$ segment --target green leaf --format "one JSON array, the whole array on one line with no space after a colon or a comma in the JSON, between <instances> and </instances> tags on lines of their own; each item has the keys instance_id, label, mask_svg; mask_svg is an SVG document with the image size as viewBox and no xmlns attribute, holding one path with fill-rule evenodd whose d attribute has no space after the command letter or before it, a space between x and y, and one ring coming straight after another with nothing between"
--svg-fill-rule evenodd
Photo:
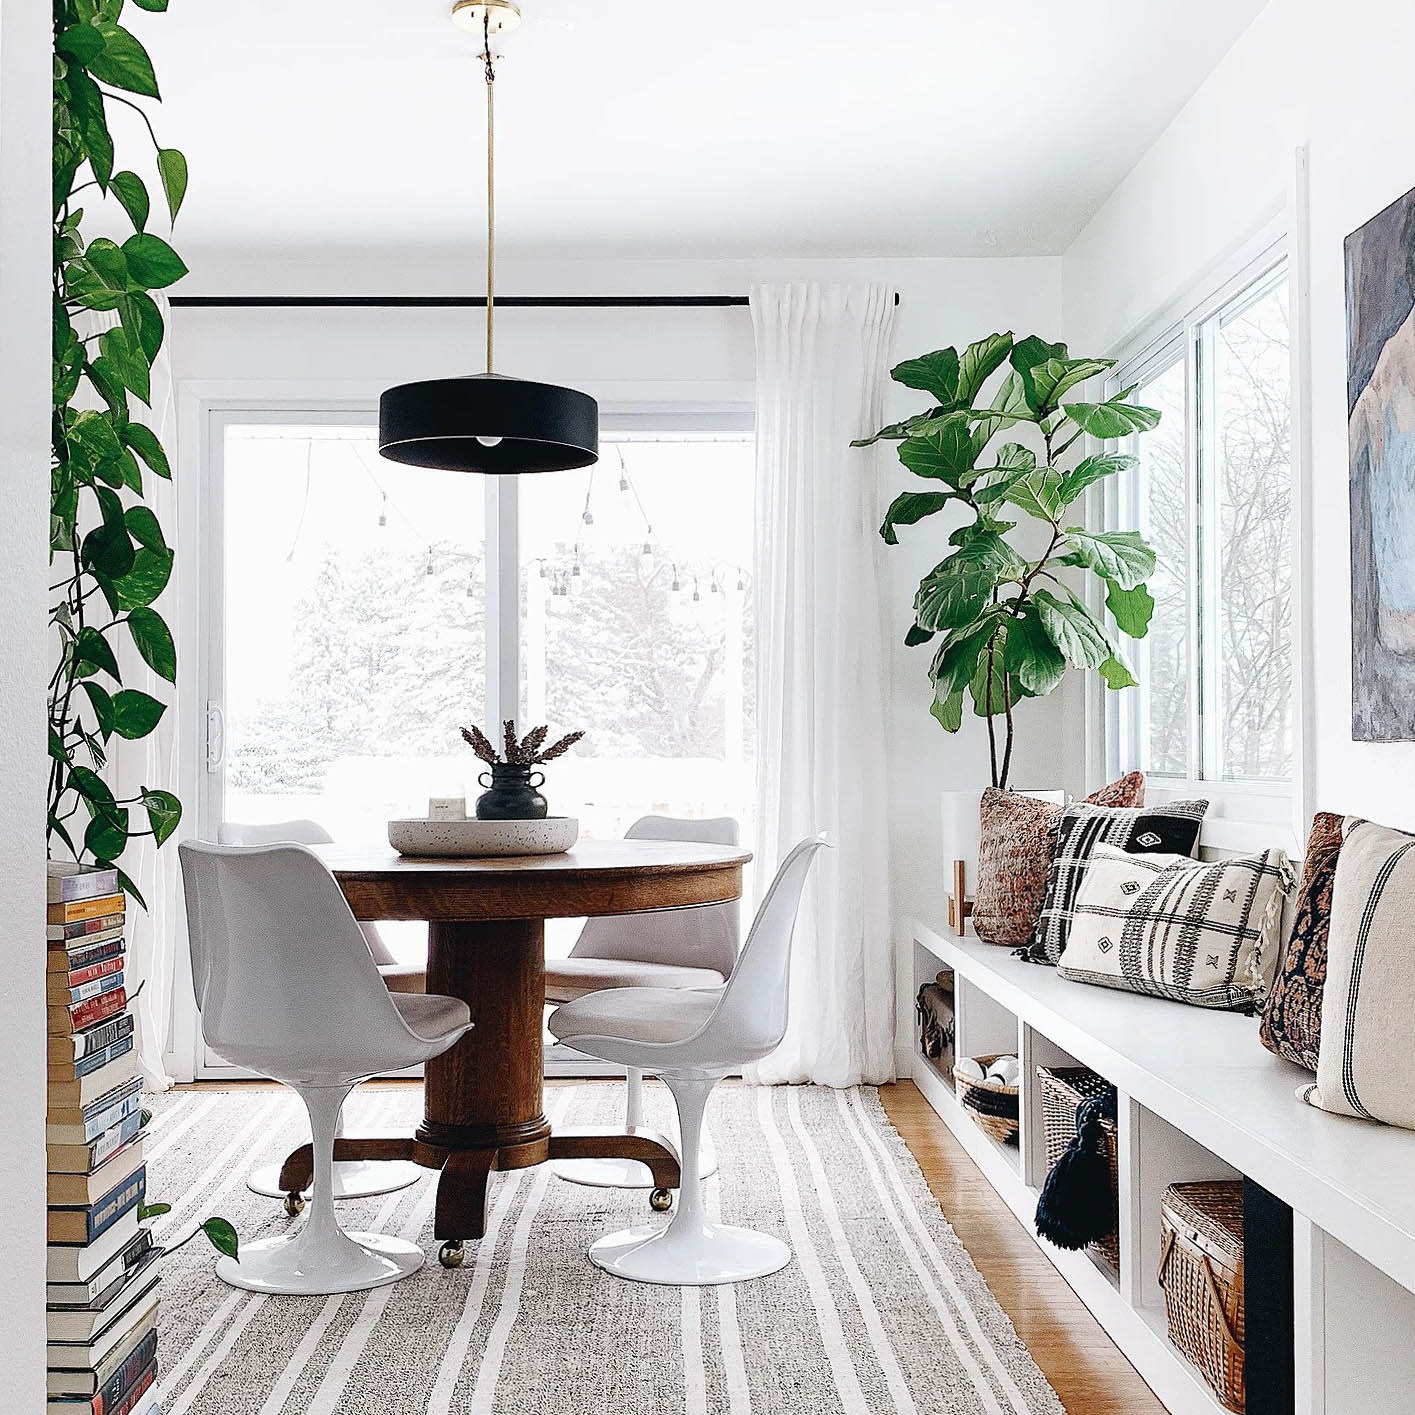
<instances>
[{"instance_id":1,"label":"green leaf","mask_svg":"<svg viewBox=\"0 0 1415 1415\"><path fill-rule=\"evenodd\" d=\"M955 733L961 729L965 693L962 689L940 697L936 694L930 713L946 732Z\"/></svg>"},{"instance_id":2,"label":"green leaf","mask_svg":"<svg viewBox=\"0 0 1415 1415\"><path fill-rule=\"evenodd\" d=\"M127 845L129 832L129 811L123 807L112 807L99 810L89 822L84 834L84 848L98 860L113 860L122 854Z\"/></svg>"},{"instance_id":3,"label":"green leaf","mask_svg":"<svg viewBox=\"0 0 1415 1415\"><path fill-rule=\"evenodd\" d=\"M1063 508L1073 503L1081 493L1094 483L1114 474L1126 471L1138 463L1138 457L1121 454L1103 454L1085 458L1062 477L1061 494Z\"/></svg>"},{"instance_id":4,"label":"green leaf","mask_svg":"<svg viewBox=\"0 0 1415 1415\"><path fill-rule=\"evenodd\" d=\"M132 569L135 551L123 520L120 505L116 519L105 515L104 521L85 536L82 541L81 562L84 568L118 580ZM105 492L106 496L113 497L113 492Z\"/></svg>"},{"instance_id":5,"label":"green leaf","mask_svg":"<svg viewBox=\"0 0 1415 1415\"><path fill-rule=\"evenodd\" d=\"M914 415L902 421L887 425L869 436L852 440L851 447L867 447L881 440L900 440L932 424L936 419L945 415L949 411L942 407L935 407L926 412Z\"/></svg>"},{"instance_id":6,"label":"green leaf","mask_svg":"<svg viewBox=\"0 0 1415 1415\"><path fill-rule=\"evenodd\" d=\"M100 735L106 742L114 730L114 719L113 698L104 688L92 681L84 681L81 685L89 699Z\"/></svg>"},{"instance_id":7,"label":"green leaf","mask_svg":"<svg viewBox=\"0 0 1415 1415\"><path fill-rule=\"evenodd\" d=\"M1014 369L1001 383L990 409L974 410L971 415L975 423L974 447L980 452L997 432L1021 422L1035 422L1036 418L1028 405L1022 380Z\"/></svg>"},{"instance_id":8,"label":"green leaf","mask_svg":"<svg viewBox=\"0 0 1415 1415\"><path fill-rule=\"evenodd\" d=\"M131 278L147 290L166 288L188 273L187 267L167 242L150 233L140 233L126 239L122 246Z\"/></svg>"},{"instance_id":9,"label":"green leaf","mask_svg":"<svg viewBox=\"0 0 1415 1415\"><path fill-rule=\"evenodd\" d=\"M113 650L99 631L89 625L79 632L72 647L72 651L76 662L88 664L104 672L117 681L121 681L121 677Z\"/></svg>"},{"instance_id":10,"label":"green leaf","mask_svg":"<svg viewBox=\"0 0 1415 1415\"><path fill-rule=\"evenodd\" d=\"M943 508L952 498L950 493L923 493L905 492L896 497L888 509L879 533L887 544L894 545L898 543L894 528L898 525L911 525Z\"/></svg>"},{"instance_id":11,"label":"green leaf","mask_svg":"<svg viewBox=\"0 0 1415 1415\"><path fill-rule=\"evenodd\" d=\"M936 696L941 697L963 692L975 676L980 657L997 628L1000 617L999 613L989 612L980 620L950 632L938 649L930 666L930 676L936 687Z\"/></svg>"},{"instance_id":12,"label":"green leaf","mask_svg":"<svg viewBox=\"0 0 1415 1415\"><path fill-rule=\"evenodd\" d=\"M1086 359L1073 359L1052 357L1023 371L1022 378L1028 390L1029 403L1035 411L1044 416L1053 412L1060 400L1070 389L1114 366L1114 360Z\"/></svg>"},{"instance_id":13,"label":"green leaf","mask_svg":"<svg viewBox=\"0 0 1415 1415\"><path fill-rule=\"evenodd\" d=\"M129 31L115 24L108 23L98 26L104 42L102 49L86 66L93 77L116 88L153 98L160 97L151 61L144 47Z\"/></svg>"},{"instance_id":14,"label":"green leaf","mask_svg":"<svg viewBox=\"0 0 1415 1415\"><path fill-rule=\"evenodd\" d=\"M1006 361L1013 347L1013 336L1011 332L993 334L971 344L965 349L959 361L957 384L957 402L963 406L970 406L981 391L988 378Z\"/></svg>"},{"instance_id":15,"label":"green leaf","mask_svg":"<svg viewBox=\"0 0 1415 1415\"><path fill-rule=\"evenodd\" d=\"M914 603L916 621L920 628L937 631L951 629L971 623L986 604L996 581L995 573L984 564L963 560L960 552L940 564L921 581Z\"/></svg>"},{"instance_id":16,"label":"green leaf","mask_svg":"<svg viewBox=\"0 0 1415 1415\"><path fill-rule=\"evenodd\" d=\"M159 1202L150 1204L143 1204L139 1206L138 1217L140 1222L163 1215L171 1211L172 1205L165 1203ZM141 0L135 0L135 3L141 3Z\"/></svg>"},{"instance_id":17,"label":"green leaf","mask_svg":"<svg viewBox=\"0 0 1415 1415\"><path fill-rule=\"evenodd\" d=\"M147 694L133 689L123 689L112 697L112 725L117 734L125 739L136 740L149 735L156 727L166 710L166 705Z\"/></svg>"},{"instance_id":18,"label":"green leaf","mask_svg":"<svg viewBox=\"0 0 1415 1415\"><path fill-rule=\"evenodd\" d=\"M87 375L112 413L118 418L126 420L128 407L126 387L119 369L107 356L100 355L88 365ZM116 481L121 482L121 476Z\"/></svg>"},{"instance_id":19,"label":"green leaf","mask_svg":"<svg viewBox=\"0 0 1415 1415\"><path fill-rule=\"evenodd\" d=\"M65 29L55 37L55 52L84 69L104 48L104 39L99 30L90 24L80 23Z\"/></svg>"},{"instance_id":20,"label":"green leaf","mask_svg":"<svg viewBox=\"0 0 1415 1415\"><path fill-rule=\"evenodd\" d=\"M1113 656L1101 664L1098 670L1110 689L1115 690L1138 686L1138 681L1123 660Z\"/></svg>"},{"instance_id":21,"label":"green leaf","mask_svg":"<svg viewBox=\"0 0 1415 1415\"><path fill-rule=\"evenodd\" d=\"M1144 583L1126 591L1113 582L1107 588L1106 605L1122 632L1133 638L1139 639L1146 635L1155 607L1155 602Z\"/></svg>"},{"instance_id":22,"label":"green leaf","mask_svg":"<svg viewBox=\"0 0 1415 1415\"><path fill-rule=\"evenodd\" d=\"M141 545L153 550L166 550L167 546L158 520L150 508L144 505L128 507L124 514L125 526L133 538Z\"/></svg>"},{"instance_id":23,"label":"green leaf","mask_svg":"<svg viewBox=\"0 0 1415 1415\"><path fill-rule=\"evenodd\" d=\"M156 436L151 429L140 423L129 423L122 429L121 440L140 457L154 473L166 479L171 479L171 470L167 457Z\"/></svg>"},{"instance_id":24,"label":"green leaf","mask_svg":"<svg viewBox=\"0 0 1415 1415\"><path fill-rule=\"evenodd\" d=\"M1019 612L1007 637L1005 653L1005 665L1009 673L1014 674L1029 694L1039 696L1049 693L1059 685L1066 672L1066 660L1043 627L1034 608L1029 605Z\"/></svg>"},{"instance_id":25,"label":"green leaf","mask_svg":"<svg viewBox=\"0 0 1415 1415\"><path fill-rule=\"evenodd\" d=\"M133 0L133 3L143 10L154 12L164 12L168 7L168 0Z\"/></svg>"},{"instance_id":26,"label":"green leaf","mask_svg":"<svg viewBox=\"0 0 1415 1415\"><path fill-rule=\"evenodd\" d=\"M993 642L991 662L986 649L980 654L975 674L969 685L968 691L973 700L975 715L981 717L1003 715L1006 710L1007 673L1004 665L1006 632L999 628Z\"/></svg>"},{"instance_id":27,"label":"green leaf","mask_svg":"<svg viewBox=\"0 0 1415 1415\"><path fill-rule=\"evenodd\" d=\"M71 769L68 780L69 787L77 792L83 800L95 809L114 807L115 802L112 791L96 772L81 766L76 766Z\"/></svg>"},{"instance_id":28,"label":"green leaf","mask_svg":"<svg viewBox=\"0 0 1415 1415\"><path fill-rule=\"evenodd\" d=\"M926 630L915 624L910 626L905 636L904 642L906 647L916 647L929 643L935 636L934 631Z\"/></svg>"},{"instance_id":29,"label":"green leaf","mask_svg":"<svg viewBox=\"0 0 1415 1415\"><path fill-rule=\"evenodd\" d=\"M1035 468L1036 458L1033 452L1020 443L1005 443L998 451L996 466L984 470L982 483L975 482L971 486L971 498L976 505L985 506L1004 499L1009 489Z\"/></svg>"},{"instance_id":30,"label":"green leaf","mask_svg":"<svg viewBox=\"0 0 1415 1415\"><path fill-rule=\"evenodd\" d=\"M1059 514L1062 506L1060 493L1061 477L1053 468L1042 466L1015 479L1007 488L1005 500L1028 514L1045 521L1054 521Z\"/></svg>"},{"instance_id":31,"label":"green leaf","mask_svg":"<svg viewBox=\"0 0 1415 1415\"><path fill-rule=\"evenodd\" d=\"M125 386L146 403L150 403L150 371L147 359L143 352L129 341L126 331L120 327L108 330L101 336L100 345L103 356L109 360L117 370Z\"/></svg>"},{"instance_id":32,"label":"green leaf","mask_svg":"<svg viewBox=\"0 0 1415 1415\"><path fill-rule=\"evenodd\" d=\"M139 904L145 911L147 906L143 895L129 875L119 867L117 872L119 888ZM144 1112L143 1126L150 1124L150 1113Z\"/></svg>"},{"instance_id":33,"label":"green leaf","mask_svg":"<svg viewBox=\"0 0 1415 1415\"><path fill-rule=\"evenodd\" d=\"M161 616L149 607L144 606L132 609L126 621L134 643L145 662L160 676L170 682L175 682L176 670L176 653L171 633Z\"/></svg>"},{"instance_id":34,"label":"green leaf","mask_svg":"<svg viewBox=\"0 0 1415 1415\"><path fill-rule=\"evenodd\" d=\"M106 288L116 291L125 291L129 283L129 274L127 260L121 248L108 238L100 237L90 242L84 253L84 260Z\"/></svg>"},{"instance_id":35,"label":"green leaf","mask_svg":"<svg viewBox=\"0 0 1415 1415\"><path fill-rule=\"evenodd\" d=\"M1128 391L1105 403L1071 403L1064 405L1063 412L1089 435L1102 440L1121 438L1137 432L1145 432L1157 426L1161 419L1161 411L1121 401L1127 396Z\"/></svg>"},{"instance_id":36,"label":"green leaf","mask_svg":"<svg viewBox=\"0 0 1415 1415\"><path fill-rule=\"evenodd\" d=\"M951 407L959 398L960 359L956 348L950 347L899 364L891 370L891 379L905 386L932 393L945 407Z\"/></svg>"},{"instance_id":37,"label":"green leaf","mask_svg":"<svg viewBox=\"0 0 1415 1415\"><path fill-rule=\"evenodd\" d=\"M115 612L148 605L157 599L170 581L174 554L169 550L156 551L143 547L136 552L132 570L113 584L116 601Z\"/></svg>"},{"instance_id":38,"label":"green leaf","mask_svg":"<svg viewBox=\"0 0 1415 1415\"><path fill-rule=\"evenodd\" d=\"M900 461L913 473L924 478L941 480L956 488L960 487L964 478L973 468L976 459L965 415L952 415L927 433L914 435L905 440L899 448Z\"/></svg>"},{"instance_id":39,"label":"green leaf","mask_svg":"<svg viewBox=\"0 0 1415 1415\"><path fill-rule=\"evenodd\" d=\"M154 834L154 844L159 847L169 838L180 822L182 811L181 803L175 795L165 790L144 789L141 796L142 803L147 813L150 826Z\"/></svg>"},{"instance_id":40,"label":"green leaf","mask_svg":"<svg viewBox=\"0 0 1415 1415\"><path fill-rule=\"evenodd\" d=\"M1079 527L1068 527L1066 531L1068 550L1060 556L1061 563L1086 568L1128 591L1143 582L1154 572L1156 561L1155 553L1135 531L1089 532Z\"/></svg>"},{"instance_id":41,"label":"green leaf","mask_svg":"<svg viewBox=\"0 0 1415 1415\"><path fill-rule=\"evenodd\" d=\"M184 198L188 181L188 168L185 156L179 150L167 148L157 150L156 159L171 219L175 220Z\"/></svg>"},{"instance_id":42,"label":"green leaf","mask_svg":"<svg viewBox=\"0 0 1415 1415\"><path fill-rule=\"evenodd\" d=\"M77 123L82 140L83 151L101 190L106 191L112 172L114 154L112 139L108 129L104 94L86 71L71 68L67 81L70 89L70 109Z\"/></svg>"},{"instance_id":43,"label":"green leaf","mask_svg":"<svg viewBox=\"0 0 1415 1415\"><path fill-rule=\"evenodd\" d=\"M163 345L164 325L162 316L154 301L145 292L135 291L129 293L118 305L120 317L132 343L143 352L150 365Z\"/></svg>"},{"instance_id":44,"label":"green leaf","mask_svg":"<svg viewBox=\"0 0 1415 1415\"><path fill-rule=\"evenodd\" d=\"M150 200L145 184L137 174L126 170L114 174L111 180L111 189L120 201L137 231L141 231L145 227L150 209Z\"/></svg>"},{"instance_id":45,"label":"green leaf","mask_svg":"<svg viewBox=\"0 0 1415 1415\"><path fill-rule=\"evenodd\" d=\"M239 1262L239 1239L236 1229L227 1219L212 1216L202 1223L201 1228L216 1251Z\"/></svg>"},{"instance_id":46,"label":"green leaf","mask_svg":"<svg viewBox=\"0 0 1415 1415\"><path fill-rule=\"evenodd\" d=\"M1083 604L1069 594L1063 600L1045 589L1035 593L1034 600L1040 621L1048 637L1069 663L1082 668L1096 668L1113 655L1105 632Z\"/></svg>"}]
</instances>

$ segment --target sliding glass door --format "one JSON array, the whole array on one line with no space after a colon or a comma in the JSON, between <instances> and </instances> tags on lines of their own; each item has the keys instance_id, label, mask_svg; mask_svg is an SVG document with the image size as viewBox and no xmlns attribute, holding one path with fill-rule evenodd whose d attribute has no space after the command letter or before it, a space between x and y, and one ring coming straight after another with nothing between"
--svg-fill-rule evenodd
<instances>
[{"instance_id":1,"label":"sliding glass door","mask_svg":"<svg viewBox=\"0 0 1415 1415\"><path fill-rule=\"evenodd\" d=\"M197 828L212 839L224 824L313 819L338 840L383 841L390 816L423 814L430 795L476 795L479 764L459 738L461 724L548 723L555 734L583 728L584 740L548 773L552 810L578 814L586 837L617 837L640 814L735 815L751 842L754 781L752 573L754 452L749 420L741 415L663 412L606 419L599 465L584 471L495 479L397 466L378 458L373 413L245 409L209 413L205 466L200 671L207 726ZM392 925L384 929L396 954L414 958L422 946L421 925ZM548 948L567 952L578 928L572 920L550 927Z\"/></svg>"}]
</instances>

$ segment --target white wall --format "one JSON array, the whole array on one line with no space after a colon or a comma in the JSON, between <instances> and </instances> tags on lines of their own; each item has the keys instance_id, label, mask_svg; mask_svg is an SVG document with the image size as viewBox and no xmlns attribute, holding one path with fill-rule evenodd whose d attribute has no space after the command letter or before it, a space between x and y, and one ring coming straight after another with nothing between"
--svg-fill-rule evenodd
<instances>
[{"instance_id":1,"label":"white wall","mask_svg":"<svg viewBox=\"0 0 1415 1415\"><path fill-rule=\"evenodd\" d=\"M46 1060L44 993L44 686L48 501L50 23L44 8L28 0L0 0L0 293L0 606L0 837L0 1034L4 1039L5 1075L0 1090L0 1194L3 1198L4 1281L0 1283L0 1381L8 1411L40 1411L44 1406L45 1112Z\"/></svg>"},{"instance_id":2,"label":"white wall","mask_svg":"<svg viewBox=\"0 0 1415 1415\"><path fill-rule=\"evenodd\" d=\"M900 359L1003 329L1054 336L1060 321L1059 262L1050 259L1012 260L745 261L503 266L498 286L507 293L744 293L756 279L890 280L901 292L894 357ZM324 383L327 396L366 397L390 381L479 367L480 311L243 311L179 310L175 320L175 371L180 385L235 378L261 384L294 379ZM743 308L685 310L504 310L497 320L499 369L571 383L598 395L604 404L674 400L751 402L754 360L749 313ZM959 737L947 737L929 715L928 649L904 649L916 581L945 553L948 523L942 520L901 531L899 548L879 547L890 638L889 758L896 921L920 912L937 918L943 899L938 794L947 787L986 784L986 733L971 717ZM311 263L299 255L257 266L218 254L189 256L194 273L183 294L369 294L475 292L478 276L457 259L375 257ZM1014 780L1020 784L1056 784L1060 702L1055 699L1022 708ZM879 456L879 512L910 479L886 448ZM892 386L886 412L891 419L924 407L924 396ZM901 953L900 1039L912 1017L906 946Z\"/></svg>"},{"instance_id":3,"label":"white wall","mask_svg":"<svg viewBox=\"0 0 1415 1415\"><path fill-rule=\"evenodd\" d=\"M1074 343L1100 350L1112 345L1244 241L1287 203L1298 145L1308 145L1310 169L1310 418L1312 485L1312 659L1308 676L1316 715L1311 750L1315 808L1357 811L1405 828L1415 827L1415 744L1354 744L1350 729L1350 629L1343 241L1349 233L1415 184L1415 105L1411 104L1410 55L1415 45L1415 9L1404 0L1273 0L1080 236L1063 259L1064 324Z\"/></svg>"}]
</instances>

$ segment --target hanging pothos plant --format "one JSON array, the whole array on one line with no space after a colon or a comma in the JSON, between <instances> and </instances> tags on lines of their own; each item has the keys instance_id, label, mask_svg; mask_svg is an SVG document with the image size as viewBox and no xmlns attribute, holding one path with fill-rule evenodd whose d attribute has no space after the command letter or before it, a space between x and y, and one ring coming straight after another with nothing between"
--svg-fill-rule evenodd
<instances>
[{"instance_id":1,"label":"hanging pothos plant","mask_svg":"<svg viewBox=\"0 0 1415 1415\"><path fill-rule=\"evenodd\" d=\"M158 144L150 118L135 98L159 99L157 82L145 47L119 22L124 0L54 0L53 201L53 394L51 484L51 563L55 569L51 618L57 657L49 685L49 845L62 845L76 858L117 865L132 839L150 835L160 847L180 821L181 803L171 791L153 782L131 796L118 798L102 776L112 739L141 739L155 730L168 705L146 692L122 686L117 647L126 636L158 678L176 682L174 637L154 604L170 580L174 555L144 494L148 477L171 477L167 455L152 428L133 413L131 400L150 403L152 366L164 342L164 320L150 292L170 286L187 268L167 241L148 229L152 208L148 184L135 170L118 169L108 119L110 104L123 105L139 113L155 150L155 171L170 219L175 219L185 193L188 166L181 152ZM86 234L80 195L89 190L113 221L121 214L134 233L121 241ZM113 327L97 333L81 323L86 312L111 312ZM132 0L142 10L165 11L168 0ZM122 888L144 903L132 880L120 871Z\"/></svg>"},{"instance_id":2,"label":"hanging pothos plant","mask_svg":"<svg viewBox=\"0 0 1415 1415\"><path fill-rule=\"evenodd\" d=\"M1146 634L1155 604L1145 584L1155 567L1155 554L1136 531L1092 531L1077 522L1074 505L1089 486L1135 465L1137 457L1113 452L1072 453L1084 435L1103 443L1154 429L1160 411L1132 403L1133 386L1102 402L1062 400L1082 383L1114 367L1111 360L1071 357L1065 345L1000 332L963 349L946 348L900 364L891 371L895 382L933 395L936 406L853 444L896 439L901 462L933 489L900 493L890 506L879 532L887 544L897 544L896 531L954 505L971 516L948 537L953 550L920 581L906 645L923 645L942 635L928 670L934 693L932 715L949 733L960 730L966 698L988 726L992 785L1007 787L1014 743L1014 709L1021 700L1052 693L1070 667L1098 671L1111 690L1136 685L1112 628L1068 583L1066 571L1090 571L1100 579L1109 616L1120 633L1138 640ZM1005 538L1017 525L1013 510L1039 523L1047 545L1038 559L1024 554ZM1040 452L1014 439L990 449L996 435L1032 425ZM983 395L987 382L1007 365L990 401ZM1000 716L1006 723L1001 753L995 721Z\"/></svg>"},{"instance_id":3,"label":"hanging pothos plant","mask_svg":"<svg viewBox=\"0 0 1415 1415\"><path fill-rule=\"evenodd\" d=\"M154 604L170 581L174 558L157 517L145 501L147 477L172 477L168 457L150 425L131 416L131 397L150 405L152 368L164 341L164 320L150 292L171 286L187 270L168 242L148 229L152 203L147 182L134 170L117 170L107 105L124 105L138 112L155 149L155 171L170 219L175 220L185 194L188 164L180 150L161 147L146 111L132 98L160 99L153 67L144 46L119 21L125 0L54 0L53 195L53 350L50 557L56 572L50 613L57 658L48 686L49 751L48 838L81 860L116 865L133 839L150 835L160 848L180 821L181 803L169 789L145 784L135 796L118 798L103 777L112 738L138 740L154 732L168 704L122 683L117 648L125 635L158 678L176 683L174 637ZM120 243L106 236L86 237L78 196L86 191L115 199L133 233ZM209 1216L177 1248L201 1231L222 1254L238 1257L238 1235L228 1219ZM101 331L75 328L86 312L111 312L112 327ZM146 907L132 879L119 867L120 886ZM132 0L143 11L166 11L168 0ZM152 1202L139 1211L144 1219L169 1211L170 1205Z\"/></svg>"}]
</instances>

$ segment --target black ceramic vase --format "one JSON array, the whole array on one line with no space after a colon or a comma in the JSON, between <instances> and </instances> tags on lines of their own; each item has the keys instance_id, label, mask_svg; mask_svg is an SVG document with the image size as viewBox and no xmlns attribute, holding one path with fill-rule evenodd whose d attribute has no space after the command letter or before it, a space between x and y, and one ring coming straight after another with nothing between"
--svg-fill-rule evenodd
<instances>
[{"instance_id":1,"label":"black ceramic vase","mask_svg":"<svg viewBox=\"0 0 1415 1415\"><path fill-rule=\"evenodd\" d=\"M548 812L548 804L537 788L544 783L544 775L529 766L511 763L493 763L490 768L490 781L484 772L479 779L479 784L489 788L475 801L476 818L483 820L511 820L544 819Z\"/></svg>"}]
</instances>

